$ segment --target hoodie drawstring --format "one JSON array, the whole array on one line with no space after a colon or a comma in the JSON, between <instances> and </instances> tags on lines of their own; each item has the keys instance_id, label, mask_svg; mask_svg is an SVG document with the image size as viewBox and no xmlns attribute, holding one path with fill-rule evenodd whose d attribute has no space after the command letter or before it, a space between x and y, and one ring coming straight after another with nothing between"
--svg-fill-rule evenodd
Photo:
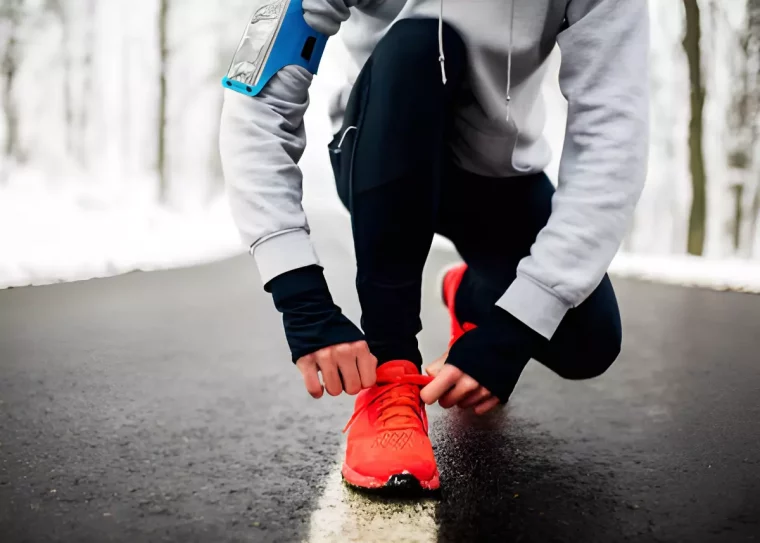
<instances>
[{"instance_id":1,"label":"hoodie drawstring","mask_svg":"<svg viewBox=\"0 0 760 543\"><path fill-rule=\"evenodd\" d=\"M512 67L514 39L515 5L517 0L510 0L511 7L510 12L510 27L509 38L507 83L506 96L507 111L506 118L507 122L510 122L511 112L511 105ZM444 9L444 0L440 0L439 5L439 26L438 30L439 50L439 60L441 68L442 80L443 85L446 85L447 81L445 66L445 59L443 37Z\"/></svg>"},{"instance_id":2,"label":"hoodie drawstring","mask_svg":"<svg viewBox=\"0 0 760 543\"><path fill-rule=\"evenodd\" d=\"M442 81L444 86L446 85L447 81L445 66L445 60L443 38L443 30L444 0L440 0L439 26L438 30L439 46L439 60L441 68L442 77Z\"/></svg>"},{"instance_id":3,"label":"hoodie drawstring","mask_svg":"<svg viewBox=\"0 0 760 543\"><path fill-rule=\"evenodd\" d=\"M511 106L511 99L512 67L513 47L514 43L513 39L514 35L515 5L516 0L511 0L510 29L508 56L508 63L507 86L506 94L507 110L506 121L510 122Z\"/></svg>"}]
</instances>

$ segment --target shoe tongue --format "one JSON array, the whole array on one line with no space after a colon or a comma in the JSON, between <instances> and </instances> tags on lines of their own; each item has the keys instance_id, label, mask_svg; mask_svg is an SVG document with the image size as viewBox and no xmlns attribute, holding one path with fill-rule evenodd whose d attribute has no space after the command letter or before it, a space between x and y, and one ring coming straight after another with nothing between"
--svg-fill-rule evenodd
<instances>
[{"instance_id":1,"label":"shoe tongue","mask_svg":"<svg viewBox=\"0 0 760 543\"><path fill-rule=\"evenodd\" d=\"M392 361L394 362L389 362L382 365L378 368L377 373L378 380L388 380L406 375L419 375L420 373L416 365L409 361Z\"/></svg>"}]
</instances>

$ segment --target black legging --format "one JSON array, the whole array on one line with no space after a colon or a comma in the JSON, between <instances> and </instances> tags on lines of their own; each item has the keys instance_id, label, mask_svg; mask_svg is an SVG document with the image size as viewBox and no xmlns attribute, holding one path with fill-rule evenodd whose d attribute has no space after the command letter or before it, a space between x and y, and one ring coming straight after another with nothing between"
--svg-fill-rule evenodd
<instances>
[{"instance_id":1,"label":"black legging","mask_svg":"<svg viewBox=\"0 0 760 543\"><path fill-rule=\"evenodd\" d=\"M468 97L461 87L467 73L465 44L453 29L446 25L444 35L448 84L443 87L438 59L437 20L417 19L398 21L378 45L357 79L346 112L343 129L329 147L340 197L351 213L357 262L357 289L363 313L362 325L371 349L381 363L402 358L422 364L416 337L421 329L420 312L422 273L435 232L450 239L469 267L456 300L458 314L477 325L514 280L519 261L524 258L551 214L552 185L544 174L508 179L488 178L465 172L451 163L446 148L455 106ZM583 304L569 311L552 339L533 357L566 379L587 379L603 374L620 354L621 324L616 298L608 276Z\"/></svg>"}]
</instances>

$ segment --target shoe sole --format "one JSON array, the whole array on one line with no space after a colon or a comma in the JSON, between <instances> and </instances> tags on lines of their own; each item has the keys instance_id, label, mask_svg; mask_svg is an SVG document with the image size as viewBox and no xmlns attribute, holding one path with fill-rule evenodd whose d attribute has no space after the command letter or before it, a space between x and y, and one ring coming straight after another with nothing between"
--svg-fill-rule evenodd
<instances>
[{"instance_id":1,"label":"shoe sole","mask_svg":"<svg viewBox=\"0 0 760 543\"><path fill-rule=\"evenodd\" d=\"M420 480L411 474L407 473L395 474L384 480L369 476L359 474L344 463L342 469L343 480L350 486L356 489L364 491L389 491L403 493L417 493L427 491L437 491L440 487L440 478L437 469L434 475L430 480Z\"/></svg>"}]
</instances>

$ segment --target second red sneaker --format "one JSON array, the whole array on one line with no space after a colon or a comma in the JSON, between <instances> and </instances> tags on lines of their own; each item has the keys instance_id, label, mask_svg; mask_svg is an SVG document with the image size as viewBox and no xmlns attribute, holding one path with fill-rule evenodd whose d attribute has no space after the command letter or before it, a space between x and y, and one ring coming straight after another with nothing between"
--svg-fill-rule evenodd
<instances>
[{"instance_id":1,"label":"second red sneaker","mask_svg":"<svg viewBox=\"0 0 760 543\"><path fill-rule=\"evenodd\" d=\"M467 332L476 328L475 324L469 323L460 323L457 318L455 311L455 300L457 291L462 281L467 268L467 264L458 264L447 269L442 273L441 286L442 299L448 310L451 323L451 336L449 346L450 347L463 335Z\"/></svg>"},{"instance_id":2,"label":"second red sneaker","mask_svg":"<svg viewBox=\"0 0 760 543\"><path fill-rule=\"evenodd\" d=\"M377 371L377 384L361 392L356 399L354 414L343 432L348 431L346 458L342 470L344 480L350 485L364 489L379 489L383 488L436 490L440 486L439 475L428 433L428 424L424 405L420 399L420 390L431 381L430 377L423 376L411 361L393 361L381 365Z\"/></svg>"}]
</instances>

